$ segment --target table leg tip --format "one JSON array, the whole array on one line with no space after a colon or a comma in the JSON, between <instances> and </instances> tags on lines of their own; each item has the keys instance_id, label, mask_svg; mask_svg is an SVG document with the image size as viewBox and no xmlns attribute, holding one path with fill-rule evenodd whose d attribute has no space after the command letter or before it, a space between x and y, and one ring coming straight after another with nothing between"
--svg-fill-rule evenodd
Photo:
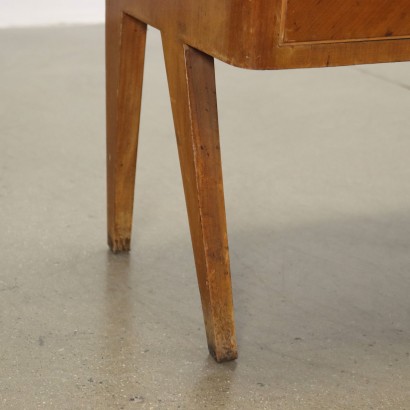
<instances>
[{"instance_id":1,"label":"table leg tip","mask_svg":"<svg viewBox=\"0 0 410 410\"><path fill-rule=\"evenodd\" d=\"M235 360L238 358L238 352L236 348L222 349L218 351L216 351L213 347L209 346L209 352L216 362L219 363L227 362Z\"/></svg>"},{"instance_id":2,"label":"table leg tip","mask_svg":"<svg viewBox=\"0 0 410 410\"><path fill-rule=\"evenodd\" d=\"M118 253L129 252L130 250L130 244L131 242L130 238L119 238L113 239L112 237L108 236L108 245L111 251L116 254Z\"/></svg>"}]
</instances>

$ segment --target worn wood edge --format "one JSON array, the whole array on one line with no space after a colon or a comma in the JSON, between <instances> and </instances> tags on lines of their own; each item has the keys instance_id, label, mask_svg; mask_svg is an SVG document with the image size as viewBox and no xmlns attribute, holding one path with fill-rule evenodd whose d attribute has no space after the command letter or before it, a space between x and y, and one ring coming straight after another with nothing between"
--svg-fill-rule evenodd
<instances>
[{"instance_id":1,"label":"worn wood edge","mask_svg":"<svg viewBox=\"0 0 410 410\"><path fill-rule=\"evenodd\" d=\"M237 359L238 359L238 350L236 345L234 349L227 349L223 351L225 352L218 354L216 353L214 347L210 345L208 345L208 349L210 354L217 363L221 363L233 361Z\"/></svg>"},{"instance_id":2,"label":"worn wood edge","mask_svg":"<svg viewBox=\"0 0 410 410\"><path fill-rule=\"evenodd\" d=\"M111 251L116 254L119 253L126 253L130 251L131 249L131 239L130 237L126 238L119 238L113 239L109 234L108 236L107 242Z\"/></svg>"}]
</instances>

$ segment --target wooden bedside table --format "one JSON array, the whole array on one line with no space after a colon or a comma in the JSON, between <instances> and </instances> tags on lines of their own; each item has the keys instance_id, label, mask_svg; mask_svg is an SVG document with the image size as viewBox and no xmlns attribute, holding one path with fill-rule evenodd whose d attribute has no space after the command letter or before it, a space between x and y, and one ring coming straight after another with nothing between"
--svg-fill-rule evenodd
<instances>
[{"instance_id":1,"label":"wooden bedside table","mask_svg":"<svg viewBox=\"0 0 410 410\"><path fill-rule=\"evenodd\" d=\"M237 67L256 69L286 69L361 64L410 60L410 0L257 0L116 0L106 0L107 142L108 222L108 243L113 252L129 251L130 247L136 160L141 99L146 31L147 24L158 28L161 32L181 168L209 350L218 362L235 359L237 351L234 323L228 246L221 166L214 68L214 57Z\"/></svg>"}]
</instances>

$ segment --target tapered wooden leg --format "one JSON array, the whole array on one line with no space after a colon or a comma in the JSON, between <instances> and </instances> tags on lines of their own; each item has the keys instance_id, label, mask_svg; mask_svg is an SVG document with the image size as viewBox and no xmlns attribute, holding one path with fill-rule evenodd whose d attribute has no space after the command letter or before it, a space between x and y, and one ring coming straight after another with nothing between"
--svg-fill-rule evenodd
<instances>
[{"instance_id":1,"label":"tapered wooden leg","mask_svg":"<svg viewBox=\"0 0 410 410\"><path fill-rule=\"evenodd\" d=\"M209 350L218 362L227 361L237 358L237 350L234 323L230 268L222 177L217 110L214 65L214 59L168 36L163 34L163 44L181 168L200 292Z\"/></svg>"},{"instance_id":2,"label":"tapered wooden leg","mask_svg":"<svg viewBox=\"0 0 410 410\"><path fill-rule=\"evenodd\" d=\"M130 247L133 207L135 176L139 123L142 89L146 33L146 25L121 12L115 1L107 1L106 35L106 82L107 114L107 161L108 243L113 252L129 251Z\"/></svg>"}]
</instances>

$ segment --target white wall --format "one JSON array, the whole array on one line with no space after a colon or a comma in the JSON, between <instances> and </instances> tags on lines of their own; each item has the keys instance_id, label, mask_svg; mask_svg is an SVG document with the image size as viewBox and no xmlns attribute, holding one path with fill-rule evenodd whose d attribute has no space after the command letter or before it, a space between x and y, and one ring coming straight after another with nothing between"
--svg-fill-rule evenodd
<instances>
[{"instance_id":1,"label":"white wall","mask_svg":"<svg viewBox=\"0 0 410 410\"><path fill-rule=\"evenodd\" d=\"M104 21L105 0L0 0L0 27L25 26L57 24L84 23L95 23Z\"/></svg>"}]
</instances>

